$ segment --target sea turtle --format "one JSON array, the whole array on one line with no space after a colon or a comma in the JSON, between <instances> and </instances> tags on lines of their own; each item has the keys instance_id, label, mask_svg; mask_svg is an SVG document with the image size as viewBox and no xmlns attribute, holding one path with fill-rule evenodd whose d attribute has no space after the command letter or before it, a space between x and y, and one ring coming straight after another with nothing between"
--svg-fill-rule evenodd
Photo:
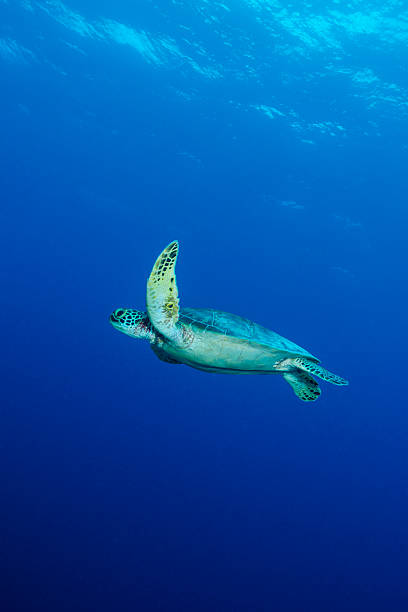
<instances>
[{"instance_id":1,"label":"sea turtle","mask_svg":"<svg viewBox=\"0 0 408 612\"><path fill-rule=\"evenodd\" d=\"M147 283L147 312L126 308L118 308L110 316L110 321L115 328L130 336L149 340L151 347L160 360L174 364L184 364L203 371L232 374L281 374L302 401L315 401L320 394L320 388L311 374L337 385L348 385L347 381L321 367L318 359L304 349L276 333L242 317L212 309L179 309L178 289L176 284L175 269L179 247L178 242L174 241L167 246L156 260Z\"/></svg>"}]
</instances>

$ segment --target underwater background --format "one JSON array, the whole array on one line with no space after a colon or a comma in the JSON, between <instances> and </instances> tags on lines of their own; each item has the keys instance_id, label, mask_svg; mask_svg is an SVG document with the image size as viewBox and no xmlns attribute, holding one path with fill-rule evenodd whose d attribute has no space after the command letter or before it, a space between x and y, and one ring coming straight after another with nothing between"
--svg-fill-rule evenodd
<instances>
[{"instance_id":1,"label":"underwater background","mask_svg":"<svg viewBox=\"0 0 408 612\"><path fill-rule=\"evenodd\" d=\"M2 612L135 611L408 611L408 514L407 305L408 5L401 1L151 0L0 0L0 122L2 347L0 429L0 608ZM146 280L157 255L173 239L181 241L177 275L182 307L211 307L245 316L282 334L321 358L324 366L351 381L344 389L321 382L322 395L316 403L301 403L280 376L218 376L160 362L146 343L115 332L107 319L114 307L144 308Z\"/></svg>"}]
</instances>

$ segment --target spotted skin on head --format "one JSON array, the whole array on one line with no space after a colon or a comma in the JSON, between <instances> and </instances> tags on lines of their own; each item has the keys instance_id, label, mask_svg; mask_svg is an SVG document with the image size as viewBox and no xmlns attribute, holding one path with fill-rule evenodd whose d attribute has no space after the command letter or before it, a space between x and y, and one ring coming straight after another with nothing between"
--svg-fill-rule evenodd
<instances>
[{"instance_id":1,"label":"spotted skin on head","mask_svg":"<svg viewBox=\"0 0 408 612\"><path fill-rule=\"evenodd\" d=\"M125 308L118 308L110 316L110 322L116 329L132 337L148 339L148 340L153 341L155 334L148 316L147 313L138 310Z\"/></svg>"},{"instance_id":2,"label":"spotted skin on head","mask_svg":"<svg viewBox=\"0 0 408 612\"><path fill-rule=\"evenodd\" d=\"M289 383L297 397L304 401L313 401L317 400L321 393L318 383L308 374L298 369L294 369L293 371L283 373L283 378Z\"/></svg>"},{"instance_id":3,"label":"spotted skin on head","mask_svg":"<svg viewBox=\"0 0 408 612\"><path fill-rule=\"evenodd\" d=\"M159 256L154 265L147 284L147 294L146 299L148 315L155 329L168 339L176 343L181 342L181 331L176 325L179 318L179 302L175 271L179 246L176 240L167 246Z\"/></svg>"}]
</instances>

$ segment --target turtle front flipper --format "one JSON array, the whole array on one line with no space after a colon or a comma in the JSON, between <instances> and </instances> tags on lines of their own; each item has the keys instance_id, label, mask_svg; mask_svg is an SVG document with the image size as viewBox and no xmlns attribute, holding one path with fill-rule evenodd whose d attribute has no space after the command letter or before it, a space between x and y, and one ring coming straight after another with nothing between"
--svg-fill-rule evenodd
<instances>
[{"instance_id":1,"label":"turtle front flipper","mask_svg":"<svg viewBox=\"0 0 408 612\"><path fill-rule=\"evenodd\" d=\"M298 369L293 369L292 371L283 373L283 378L289 383L297 397L304 401L314 401L321 395L321 391L316 381L307 373Z\"/></svg>"},{"instance_id":2,"label":"turtle front flipper","mask_svg":"<svg viewBox=\"0 0 408 612\"><path fill-rule=\"evenodd\" d=\"M179 246L177 241L172 241L163 251L156 260L147 283L147 294L146 301L149 318L155 329L167 339L178 345L183 345L182 331L177 325L179 314L179 306L178 291L176 282L175 269Z\"/></svg>"}]
</instances>

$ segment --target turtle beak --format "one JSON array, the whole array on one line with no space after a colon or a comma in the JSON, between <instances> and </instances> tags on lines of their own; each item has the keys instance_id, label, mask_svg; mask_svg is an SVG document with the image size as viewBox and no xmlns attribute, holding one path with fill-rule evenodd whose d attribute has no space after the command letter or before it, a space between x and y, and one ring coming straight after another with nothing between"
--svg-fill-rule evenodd
<instances>
[{"instance_id":1,"label":"turtle beak","mask_svg":"<svg viewBox=\"0 0 408 612\"><path fill-rule=\"evenodd\" d=\"M121 325L119 320L115 315L113 312L109 317L109 320L112 325L116 328L120 327L120 325Z\"/></svg>"}]
</instances>

